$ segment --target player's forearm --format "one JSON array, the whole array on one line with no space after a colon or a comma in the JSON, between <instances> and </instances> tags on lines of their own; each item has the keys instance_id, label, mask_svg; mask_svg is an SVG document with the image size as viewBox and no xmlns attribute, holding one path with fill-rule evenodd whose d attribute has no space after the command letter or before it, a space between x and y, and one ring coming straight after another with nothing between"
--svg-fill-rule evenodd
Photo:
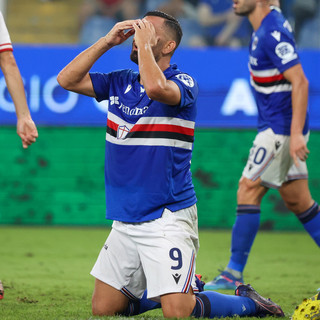
<instances>
[{"instance_id":1,"label":"player's forearm","mask_svg":"<svg viewBox=\"0 0 320 320\"><path fill-rule=\"evenodd\" d=\"M305 79L298 83L294 83L292 86L292 114L291 131L291 135L296 134L301 134L303 130L305 124L308 102L308 81Z\"/></svg>"},{"instance_id":2,"label":"player's forearm","mask_svg":"<svg viewBox=\"0 0 320 320\"><path fill-rule=\"evenodd\" d=\"M64 88L68 90L72 90L85 78L95 62L107 51L111 48L111 47L106 40L105 37L101 38L94 44L87 49L82 52L68 64L65 68L61 70L57 78L60 85Z\"/></svg>"},{"instance_id":3,"label":"player's forearm","mask_svg":"<svg viewBox=\"0 0 320 320\"><path fill-rule=\"evenodd\" d=\"M9 92L13 101L15 107L17 118L27 117L31 115L30 114L27 103L26 98L24 87L20 72L13 54L11 51L6 51L1 53L0 58L0 66L5 78L6 84Z\"/></svg>"},{"instance_id":4,"label":"player's forearm","mask_svg":"<svg viewBox=\"0 0 320 320\"><path fill-rule=\"evenodd\" d=\"M146 45L145 47L139 49L138 54L139 66L139 70L142 82L147 94L150 99L154 100L158 100L163 93L166 87L167 80L162 71L156 62L154 57L150 46Z\"/></svg>"},{"instance_id":5,"label":"player's forearm","mask_svg":"<svg viewBox=\"0 0 320 320\"><path fill-rule=\"evenodd\" d=\"M8 90L10 94L15 107L17 118L30 117L30 114L26 99L26 97L23 83L19 70L17 66L11 66L6 69L5 74L5 78Z\"/></svg>"}]
</instances>

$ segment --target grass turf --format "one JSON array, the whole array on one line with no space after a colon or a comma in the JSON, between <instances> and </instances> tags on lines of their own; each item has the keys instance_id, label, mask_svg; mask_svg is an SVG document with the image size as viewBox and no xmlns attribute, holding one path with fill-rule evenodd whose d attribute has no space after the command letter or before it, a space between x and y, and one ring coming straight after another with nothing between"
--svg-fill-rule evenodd
<instances>
[{"instance_id":1,"label":"grass turf","mask_svg":"<svg viewBox=\"0 0 320 320\"><path fill-rule=\"evenodd\" d=\"M94 280L89 274L95 260L108 234L109 228L61 228L0 226L0 278L3 283L5 292L4 299L0 301L0 320L33 319L49 320L54 319L99 319L91 316L91 298ZM319 270L320 260L319 250L306 233L291 233L259 232L254 245L245 271L244 278L246 283L251 283L255 289L265 297L269 297L281 305L288 320L292 314L294 309L302 300L315 294L320 286ZM197 273L201 273L205 281L209 281L218 274L218 269L223 268L228 261L231 231L207 230L200 230L200 242L201 246L197 260ZM147 319L155 319L162 318L161 310L155 310L136 317ZM234 294L228 290L227 294ZM110 317L116 319L120 317Z\"/></svg>"}]
</instances>

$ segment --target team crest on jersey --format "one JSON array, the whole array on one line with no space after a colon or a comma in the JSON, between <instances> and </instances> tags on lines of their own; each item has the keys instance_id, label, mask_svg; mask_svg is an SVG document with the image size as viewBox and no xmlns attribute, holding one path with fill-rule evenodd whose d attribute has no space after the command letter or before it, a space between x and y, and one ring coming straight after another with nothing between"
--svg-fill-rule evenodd
<instances>
[{"instance_id":1,"label":"team crest on jersey","mask_svg":"<svg viewBox=\"0 0 320 320\"><path fill-rule=\"evenodd\" d=\"M120 125L122 126L118 126L117 133L117 139L123 139L121 140L125 139L130 130L126 125Z\"/></svg>"},{"instance_id":2,"label":"team crest on jersey","mask_svg":"<svg viewBox=\"0 0 320 320\"><path fill-rule=\"evenodd\" d=\"M190 87L193 87L194 86L194 82L193 78L186 74L179 74L177 75L176 76L177 80L178 79L186 85Z\"/></svg>"},{"instance_id":3,"label":"team crest on jersey","mask_svg":"<svg viewBox=\"0 0 320 320\"><path fill-rule=\"evenodd\" d=\"M258 38L256 35L253 39L251 49L252 47L252 51L254 51L257 47L258 42Z\"/></svg>"},{"instance_id":4,"label":"team crest on jersey","mask_svg":"<svg viewBox=\"0 0 320 320\"><path fill-rule=\"evenodd\" d=\"M275 53L276 53L278 57L282 59L282 64L285 64L297 58L297 55L294 48L290 43L286 42L282 42L278 44L275 49Z\"/></svg>"}]
</instances>

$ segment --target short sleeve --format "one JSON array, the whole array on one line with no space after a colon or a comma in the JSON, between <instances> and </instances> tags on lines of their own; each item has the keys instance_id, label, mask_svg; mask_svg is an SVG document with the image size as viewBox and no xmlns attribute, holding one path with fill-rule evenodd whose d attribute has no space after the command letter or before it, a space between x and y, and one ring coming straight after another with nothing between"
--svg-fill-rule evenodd
<instances>
[{"instance_id":1,"label":"short sleeve","mask_svg":"<svg viewBox=\"0 0 320 320\"><path fill-rule=\"evenodd\" d=\"M13 50L9 33L6 26L2 13L0 11L0 52L7 51L13 51Z\"/></svg>"},{"instance_id":2,"label":"short sleeve","mask_svg":"<svg viewBox=\"0 0 320 320\"><path fill-rule=\"evenodd\" d=\"M112 78L112 73L104 74L106 73L89 73L93 86L95 93L97 98L96 99L98 102L109 99L109 94L111 78Z\"/></svg>"},{"instance_id":3,"label":"short sleeve","mask_svg":"<svg viewBox=\"0 0 320 320\"><path fill-rule=\"evenodd\" d=\"M295 65L301 63L297 52L295 43L293 38L286 33L278 31L273 31L266 35L266 52L270 59L280 72L282 73Z\"/></svg>"},{"instance_id":4,"label":"short sleeve","mask_svg":"<svg viewBox=\"0 0 320 320\"><path fill-rule=\"evenodd\" d=\"M170 80L175 82L179 87L181 92L181 98L180 107L186 107L195 103L198 95L198 91L199 91L197 82L189 75L184 73L179 73L181 74L177 74L170 78Z\"/></svg>"}]
</instances>

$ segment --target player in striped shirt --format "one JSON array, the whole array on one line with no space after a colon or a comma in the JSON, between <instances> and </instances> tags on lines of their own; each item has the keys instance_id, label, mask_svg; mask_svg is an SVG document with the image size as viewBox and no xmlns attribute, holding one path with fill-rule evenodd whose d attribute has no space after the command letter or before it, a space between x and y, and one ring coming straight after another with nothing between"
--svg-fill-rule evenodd
<instances>
[{"instance_id":1,"label":"player in striped shirt","mask_svg":"<svg viewBox=\"0 0 320 320\"><path fill-rule=\"evenodd\" d=\"M308 185L308 174L306 162L309 152L307 145L309 135L308 112L308 81L305 76L300 62L290 24L283 16L279 8L274 6L270 7L270 2L266 0L234 0L234 10L236 14L247 16L254 30L249 49L250 53L249 62L251 81L258 108L258 133L253 143L248 160L241 177L237 195L237 216L232 233L231 257L225 270L212 281L206 284L205 289L234 289L239 283L243 282L243 272L252 245L259 227L260 217L260 203L270 187L278 190L288 209L294 213L319 247L320 243L320 222L319 205L312 199Z\"/></svg>"},{"instance_id":2,"label":"player in striped shirt","mask_svg":"<svg viewBox=\"0 0 320 320\"><path fill-rule=\"evenodd\" d=\"M224 295L214 292L199 292L195 282L195 260L198 249L198 238L196 198L191 178L190 165L193 144L198 88L196 81L169 62L182 37L182 31L177 19L158 11L147 12L145 19L124 21L116 24L111 31L69 63L58 75L58 81L64 88L102 100L109 100L106 139L106 155L105 170L107 218L114 220L111 231L91 272L96 279L91 309L95 315L134 315L161 306L165 317L216 317L237 315L241 316L273 314L283 315L281 308L272 302L266 302L267 308L263 307L265 300L249 286L243 286L233 295ZM120 70L107 73L90 73L91 66L107 51L134 35L130 59L139 65L139 73L129 70Z\"/></svg>"},{"instance_id":3,"label":"player in striped shirt","mask_svg":"<svg viewBox=\"0 0 320 320\"><path fill-rule=\"evenodd\" d=\"M30 115L29 109L27 104L23 82L13 54L13 49L10 37L2 14L0 11L0 67L4 75L7 86L15 107L17 118L17 134L21 137L23 148L26 148L34 142L35 142L38 135L37 129Z\"/></svg>"}]
</instances>

